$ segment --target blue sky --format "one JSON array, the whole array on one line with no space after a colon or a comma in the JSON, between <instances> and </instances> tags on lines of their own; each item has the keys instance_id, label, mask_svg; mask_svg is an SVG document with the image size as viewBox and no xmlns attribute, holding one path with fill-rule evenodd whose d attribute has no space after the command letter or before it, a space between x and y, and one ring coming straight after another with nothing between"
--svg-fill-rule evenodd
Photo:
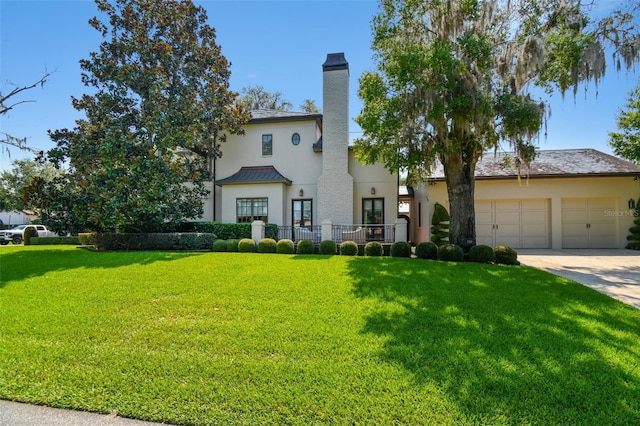
<instances>
[{"instance_id":1,"label":"blue sky","mask_svg":"<svg viewBox=\"0 0 640 426\"><path fill-rule=\"evenodd\" d=\"M322 106L322 65L327 53L344 52L350 64L350 116L355 117L363 106L357 96L358 79L363 72L375 68L371 50L371 20L377 11L377 2L372 0L312 1L233 1L205 0L196 2L207 10L210 24L217 30L217 41L232 64L231 88L239 92L243 87L260 85L271 91L278 91L297 108L306 98L315 100L318 106ZM47 129L73 128L74 120L82 116L71 107L71 96L80 96L86 91L80 80L79 60L98 48L101 38L86 22L98 12L92 0L60 1L0 0L0 91L6 95L14 85L20 86L37 81L46 70L53 73L46 85L27 91L15 101L36 101L20 105L1 118L0 131L21 137L26 136L31 147L46 150L53 146L47 135ZM625 104L629 92L638 82L638 73L617 72L612 66L597 92L592 84L585 96L581 89L576 98L570 93L563 99L558 93L551 97L552 116L548 124L548 137L540 136L539 149L592 148L611 153L607 133L616 129L615 115ZM10 169L10 160L28 155L13 149L9 159L5 153L0 158L2 168ZM359 136L357 125L351 122L351 137ZM618 2L605 0L609 6Z\"/></svg>"}]
</instances>

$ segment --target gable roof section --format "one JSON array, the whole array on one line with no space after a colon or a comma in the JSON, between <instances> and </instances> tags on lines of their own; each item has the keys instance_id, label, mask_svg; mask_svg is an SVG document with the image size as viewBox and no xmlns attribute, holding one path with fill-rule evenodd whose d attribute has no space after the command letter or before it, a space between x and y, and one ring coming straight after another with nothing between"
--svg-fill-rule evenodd
<instances>
[{"instance_id":1,"label":"gable roof section","mask_svg":"<svg viewBox=\"0 0 640 426\"><path fill-rule=\"evenodd\" d=\"M224 185L257 184L281 183L290 186L293 182L285 177L272 166L255 166L253 167L241 167L239 171L227 178L216 180L215 184L220 186Z\"/></svg>"},{"instance_id":2,"label":"gable roof section","mask_svg":"<svg viewBox=\"0 0 640 426\"><path fill-rule=\"evenodd\" d=\"M531 178L606 176L635 176L640 175L640 169L636 164L593 149L569 149L565 150L541 150L536 152L536 157L531 163L529 168L521 167L520 177ZM517 178L518 174L516 165L504 166L504 160L510 153L499 152L497 153L485 153L476 166L475 176L477 180L490 179L504 179ZM444 171L442 165L438 163L432 175L432 180L444 180Z\"/></svg>"}]
</instances>

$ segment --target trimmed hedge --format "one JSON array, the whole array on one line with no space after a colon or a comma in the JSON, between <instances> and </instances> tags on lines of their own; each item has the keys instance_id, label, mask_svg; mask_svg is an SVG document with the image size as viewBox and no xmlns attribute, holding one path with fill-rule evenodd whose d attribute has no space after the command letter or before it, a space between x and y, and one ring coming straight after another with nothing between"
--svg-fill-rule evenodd
<instances>
[{"instance_id":1,"label":"trimmed hedge","mask_svg":"<svg viewBox=\"0 0 640 426\"><path fill-rule=\"evenodd\" d=\"M337 247L335 241L331 240L323 240L320 244L319 249L319 253L323 255L333 255L337 254Z\"/></svg>"},{"instance_id":2,"label":"trimmed hedge","mask_svg":"<svg viewBox=\"0 0 640 426\"><path fill-rule=\"evenodd\" d=\"M447 261L453 261L457 262L462 261L464 257L464 253L462 247L454 244L443 244L438 249L438 260Z\"/></svg>"},{"instance_id":3,"label":"trimmed hedge","mask_svg":"<svg viewBox=\"0 0 640 426\"><path fill-rule=\"evenodd\" d=\"M277 242L276 251L279 254L293 254L295 251L295 246L294 242L290 239L282 239Z\"/></svg>"},{"instance_id":4,"label":"trimmed hedge","mask_svg":"<svg viewBox=\"0 0 640 426\"><path fill-rule=\"evenodd\" d=\"M312 240L302 240L297 243L296 248L296 254L313 254L314 252L314 245Z\"/></svg>"},{"instance_id":5,"label":"trimmed hedge","mask_svg":"<svg viewBox=\"0 0 640 426\"><path fill-rule=\"evenodd\" d=\"M256 252L256 245L255 241L249 238L242 238L238 243L238 252L243 253L251 253Z\"/></svg>"},{"instance_id":6,"label":"trimmed hedge","mask_svg":"<svg viewBox=\"0 0 640 426\"><path fill-rule=\"evenodd\" d=\"M32 245L81 245L79 236L65 236L63 237L35 237L31 238L30 243Z\"/></svg>"},{"instance_id":7,"label":"trimmed hedge","mask_svg":"<svg viewBox=\"0 0 640 426\"><path fill-rule=\"evenodd\" d=\"M257 252L260 253L276 253L277 245L275 239L269 238L262 238L258 243L257 248Z\"/></svg>"},{"instance_id":8,"label":"trimmed hedge","mask_svg":"<svg viewBox=\"0 0 640 426\"><path fill-rule=\"evenodd\" d=\"M494 263L496 256L493 248L489 246L485 245L477 245L471 247L468 254L470 262L483 263Z\"/></svg>"},{"instance_id":9,"label":"trimmed hedge","mask_svg":"<svg viewBox=\"0 0 640 426\"><path fill-rule=\"evenodd\" d=\"M521 263L517 259L517 251L511 247L502 245L503 246L498 246L494 248L495 254L495 261L497 264L514 265L518 265Z\"/></svg>"},{"instance_id":10,"label":"trimmed hedge","mask_svg":"<svg viewBox=\"0 0 640 426\"><path fill-rule=\"evenodd\" d=\"M347 256L357 256L359 251L357 243L353 241L345 241L340 244L340 255Z\"/></svg>"},{"instance_id":11,"label":"trimmed hedge","mask_svg":"<svg viewBox=\"0 0 640 426\"><path fill-rule=\"evenodd\" d=\"M212 233L216 234L219 238L224 240L250 238L252 237L251 223L232 223L210 222L186 222L179 225L179 230L183 232L193 232ZM268 238L276 239L278 234L278 225L272 224L265 224L265 237Z\"/></svg>"},{"instance_id":12,"label":"trimmed hedge","mask_svg":"<svg viewBox=\"0 0 640 426\"><path fill-rule=\"evenodd\" d=\"M226 252L227 250L227 241L225 240L219 239L215 241L213 245L213 251L216 252Z\"/></svg>"},{"instance_id":13,"label":"trimmed hedge","mask_svg":"<svg viewBox=\"0 0 640 426\"><path fill-rule=\"evenodd\" d=\"M402 257L407 258L411 257L411 247L409 243L400 241L392 244L390 251L391 257Z\"/></svg>"},{"instance_id":14,"label":"trimmed hedge","mask_svg":"<svg viewBox=\"0 0 640 426\"><path fill-rule=\"evenodd\" d=\"M416 257L422 259L428 259L435 260L437 259L438 247L434 242L429 241L427 242L422 242L417 245L415 251Z\"/></svg>"},{"instance_id":15,"label":"trimmed hedge","mask_svg":"<svg viewBox=\"0 0 640 426\"><path fill-rule=\"evenodd\" d=\"M367 243L364 248L364 252L365 256L383 256L384 252L384 250L382 244L376 241L372 241Z\"/></svg>"},{"instance_id":16,"label":"trimmed hedge","mask_svg":"<svg viewBox=\"0 0 640 426\"><path fill-rule=\"evenodd\" d=\"M202 250L211 251L216 238L215 234L197 233L101 233L93 235L96 248L100 250L170 250L174 251L191 250Z\"/></svg>"},{"instance_id":17,"label":"trimmed hedge","mask_svg":"<svg viewBox=\"0 0 640 426\"><path fill-rule=\"evenodd\" d=\"M238 252L238 248L239 240L237 239L230 239L228 240L227 241L227 252Z\"/></svg>"},{"instance_id":18,"label":"trimmed hedge","mask_svg":"<svg viewBox=\"0 0 640 426\"><path fill-rule=\"evenodd\" d=\"M23 236L24 234L23 243L25 245L31 245L31 239L36 237L39 235L35 226L28 226L24 229Z\"/></svg>"}]
</instances>

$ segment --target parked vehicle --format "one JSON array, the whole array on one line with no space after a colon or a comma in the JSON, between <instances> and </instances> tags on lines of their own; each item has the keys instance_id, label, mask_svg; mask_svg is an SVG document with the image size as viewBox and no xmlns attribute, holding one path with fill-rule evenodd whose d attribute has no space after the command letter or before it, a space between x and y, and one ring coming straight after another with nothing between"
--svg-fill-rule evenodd
<instances>
[{"instance_id":1,"label":"parked vehicle","mask_svg":"<svg viewBox=\"0 0 640 426\"><path fill-rule=\"evenodd\" d=\"M12 241L14 245L21 244L24 239L24 233L27 227L31 227L35 228L39 237L52 237L57 236L57 234L47 229L47 227L43 225L18 225L14 227L4 231L0 231L0 244L5 245Z\"/></svg>"}]
</instances>

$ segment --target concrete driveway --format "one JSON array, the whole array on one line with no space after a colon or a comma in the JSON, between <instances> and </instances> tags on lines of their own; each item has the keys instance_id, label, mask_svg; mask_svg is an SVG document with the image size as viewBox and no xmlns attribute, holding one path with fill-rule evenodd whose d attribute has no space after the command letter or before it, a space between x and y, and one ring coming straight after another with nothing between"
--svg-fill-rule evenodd
<instances>
[{"instance_id":1,"label":"concrete driveway","mask_svg":"<svg viewBox=\"0 0 640 426\"><path fill-rule=\"evenodd\" d=\"M630 305L640 309L640 251L608 249L576 249L554 250L518 249L518 259L522 264L545 270L551 273L576 281Z\"/></svg>"}]
</instances>

